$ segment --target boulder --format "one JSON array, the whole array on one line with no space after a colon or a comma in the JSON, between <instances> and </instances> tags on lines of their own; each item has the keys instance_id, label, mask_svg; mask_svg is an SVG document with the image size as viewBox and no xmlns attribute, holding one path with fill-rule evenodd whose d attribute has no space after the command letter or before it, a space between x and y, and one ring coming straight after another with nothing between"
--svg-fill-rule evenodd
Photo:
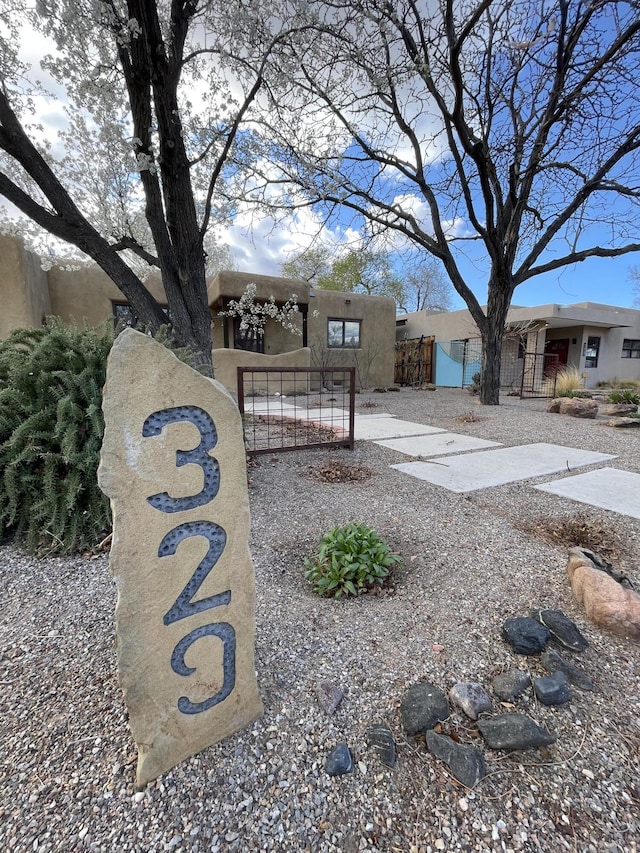
<instances>
[{"instance_id":1,"label":"boulder","mask_svg":"<svg viewBox=\"0 0 640 853\"><path fill-rule=\"evenodd\" d=\"M600 414L607 416L622 416L637 412L639 407L635 404L629 403L620 403L611 405L606 408L600 410Z\"/></svg>"},{"instance_id":2,"label":"boulder","mask_svg":"<svg viewBox=\"0 0 640 853\"><path fill-rule=\"evenodd\" d=\"M458 707L472 720L477 720L480 714L491 710L491 699L482 685L476 682L459 682L452 687L449 694L452 703Z\"/></svg>"},{"instance_id":3,"label":"boulder","mask_svg":"<svg viewBox=\"0 0 640 853\"><path fill-rule=\"evenodd\" d=\"M626 417L616 417L608 421L608 426L616 428L640 428L640 418Z\"/></svg>"},{"instance_id":4,"label":"boulder","mask_svg":"<svg viewBox=\"0 0 640 853\"><path fill-rule=\"evenodd\" d=\"M562 397L551 400L547 408L547 411L585 419L594 419L598 412L598 405L596 401L588 398L574 397Z\"/></svg>"}]
</instances>

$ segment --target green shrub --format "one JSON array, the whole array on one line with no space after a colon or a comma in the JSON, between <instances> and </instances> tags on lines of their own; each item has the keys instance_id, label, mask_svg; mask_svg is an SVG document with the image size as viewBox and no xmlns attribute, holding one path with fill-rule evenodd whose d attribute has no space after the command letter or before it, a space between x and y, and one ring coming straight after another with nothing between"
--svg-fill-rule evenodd
<instances>
[{"instance_id":1,"label":"green shrub","mask_svg":"<svg viewBox=\"0 0 640 853\"><path fill-rule=\"evenodd\" d=\"M96 475L104 427L101 405L107 358L114 336L107 328L78 331L50 318L47 328L16 330L0 344L0 536L12 531L25 542L31 553L70 553L96 544L110 528L110 503L98 487Z\"/></svg>"},{"instance_id":2,"label":"green shrub","mask_svg":"<svg viewBox=\"0 0 640 853\"><path fill-rule=\"evenodd\" d=\"M623 388L623 389L611 391L609 393L609 398L612 403L617 404L625 403L639 405L640 403L640 394L636 393L630 388Z\"/></svg>"},{"instance_id":3,"label":"green shrub","mask_svg":"<svg viewBox=\"0 0 640 853\"><path fill-rule=\"evenodd\" d=\"M581 374L576 367L564 365L558 370L556 376L555 397L567 397L582 396L583 382Z\"/></svg>"},{"instance_id":4,"label":"green shrub","mask_svg":"<svg viewBox=\"0 0 640 853\"><path fill-rule=\"evenodd\" d=\"M305 576L311 583L316 593L340 598L343 594L355 596L377 584L383 583L388 576L392 565L403 564L400 556L391 552L389 545L372 529L361 523L352 522L342 527L336 527L327 532L321 539L318 555L314 560L305 559Z\"/></svg>"}]
</instances>

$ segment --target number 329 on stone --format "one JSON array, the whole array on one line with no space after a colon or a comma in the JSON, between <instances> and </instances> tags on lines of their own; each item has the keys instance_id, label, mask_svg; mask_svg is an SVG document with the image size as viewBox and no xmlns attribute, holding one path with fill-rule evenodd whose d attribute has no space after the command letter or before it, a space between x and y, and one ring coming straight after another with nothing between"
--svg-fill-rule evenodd
<instances>
[{"instance_id":1,"label":"number 329 on stone","mask_svg":"<svg viewBox=\"0 0 640 853\"><path fill-rule=\"evenodd\" d=\"M196 406L179 406L154 412L145 420L142 430L143 437L158 436L168 424L187 422L193 424L199 432L201 443L189 450L176 450L176 468L193 463L203 470L203 488L198 494L182 497L172 497L167 491L149 496L146 500L156 509L164 513L185 512L206 505L217 496L220 484L219 462L208 454L217 444L217 433L214 422L207 412ZM169 625L207 610L230 604L231 590L195 600L199 589L222 555L226 542L226 531L212 521L196 520L182 523L171 529L162 539L158 548L158 558L174 555L181 542L190 537L203 537L208 543L207 552L176 599L163 618L164 625ZM225 700L234 689L236 677L236 635L233 627L228 622L218 622L197 627L190 631L176 644L171 657L171 668L177 675L188 676L196 671L185 664L185 654L194 643L205 637L216 637L223 644L223 682L219 692L200 702L193 702L186 696L179 697L178 708L183 714L196 714L206 711Z\"/></svg>"}]
</instances>

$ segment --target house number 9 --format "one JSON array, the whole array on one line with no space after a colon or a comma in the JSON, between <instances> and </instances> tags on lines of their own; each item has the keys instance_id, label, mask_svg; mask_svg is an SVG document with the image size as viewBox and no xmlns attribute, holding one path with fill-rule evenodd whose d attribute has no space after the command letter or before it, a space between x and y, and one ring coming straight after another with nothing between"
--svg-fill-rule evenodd
<instances>
[{"instance_id":1,"label":"house number 9","mask_svg":"<svg viewBox=\"0 0 640 853\"><path fill-rule=\"evenodd\" d=\"M196 427L200 435L200 443L191 450L176 450L176 468L192 463L201 467L204 477L203 488L197 495L175 498L165 491L146 498L153 507L164 513L171 513L189 510L205 505L216 497L220 483L219 462L207 454L217 444L217 432L213 421L207 412L197 406L180 406L154 412L145 420L142 430L143 438L159 435L168 424L187 421ZM199 520L185 522L173 528L163 537L158 549L158 557L173 556L181 542L188 538L200 536L206 539L209 547L204 557L172 606L163 617L164 624L168 625L209 609L230 604L232 591L228 590L194 601L194 597L222 554L226 543L226 531L214 522ZM186 676L193 674L196 669L185 664L185 655L188 649L201 638L212 637L219 639L223 647L223 682L219 691L204 701L193 702L183 695L178 702L178 709L185 714L196 714L210 709L228 697L235 686L235 662L236 638L234 628L225 621L197 627L189 632L176 644L171 657L171 667L176 674Z\"/></svg>"}]
</instances>

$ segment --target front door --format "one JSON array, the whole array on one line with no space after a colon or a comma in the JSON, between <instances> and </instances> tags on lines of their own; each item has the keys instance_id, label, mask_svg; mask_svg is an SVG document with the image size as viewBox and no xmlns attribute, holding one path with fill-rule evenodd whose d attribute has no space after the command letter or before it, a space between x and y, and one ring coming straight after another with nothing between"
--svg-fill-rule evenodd
<instances>
[{"instance_id":1,"label":"front door","mask_svg":"<svg viewBox=\"0 0 640 853\"><path fill-rule=\"evenodd\" d=\"M558 359L556 369L559 369L568 364L568 357L570 341L568 337L561 339L553 339L545 341L545 354L557 355Z\"/></svg>"}]
</instances>

